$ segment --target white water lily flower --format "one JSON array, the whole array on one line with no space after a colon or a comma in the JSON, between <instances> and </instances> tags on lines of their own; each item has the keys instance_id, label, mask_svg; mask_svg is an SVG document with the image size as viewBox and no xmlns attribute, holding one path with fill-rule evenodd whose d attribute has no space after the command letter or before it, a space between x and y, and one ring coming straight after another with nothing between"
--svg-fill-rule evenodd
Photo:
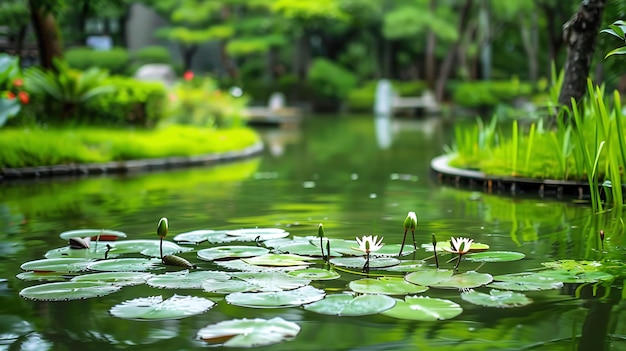
<instances>
[{"instance_id":1,"label":"white water lily flower","mask_svg":"<svg viewBox=\"0 0 626 351\"><path fill-rule=\"evenodd\" d=\"M473 242L473 239L466 238L460 237L456 238L452 237L450 243L451 246L449 248L445 247L443 249L449 252L453 253L457 253L461 255L466 253L470 251L470 247Z\"/></svg>"},{"instance_id":2,"label":"white water lily flower","mask_svg":"<svg viewBox=\"0 0 626 351\"><path fill-rule=\"evenodd\" d=\"M384 244L382 242L383 238L382 236L379 240L377 236L368 235L370 236L364 236L360 239L356 236L356 240L359 246L359 247L354 249L362 251L368 254L372 252L380 250Z\"/></svg>"}]
</instances>

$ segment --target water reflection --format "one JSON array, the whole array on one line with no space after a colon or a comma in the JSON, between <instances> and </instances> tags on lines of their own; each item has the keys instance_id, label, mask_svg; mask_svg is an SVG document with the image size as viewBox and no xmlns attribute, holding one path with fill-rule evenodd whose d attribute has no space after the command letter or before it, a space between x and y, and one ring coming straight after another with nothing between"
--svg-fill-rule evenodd
<instances>
[{"instance_id":1,"label":"water reflection","mask_svg":"<svg viewBox=\"0 0 626 351\"><path fill-rule=\"evenodd\" d=\"M327 237L353 240L356 235L383 235L387 244L399 244L402 238L402 223L408 211L415 211L419 218L418 243L428 242L433 232L441 239L460 234L488 244L495 250L508 250L526 253L526 259L515 263L489 266L490 273L498 274L537 269L545 261L557 259L596 259L607 256L598 246L587 245L583 239L603 227L607 233L606 251L623 254L619 225L608 219L593 223L588 207L531 196L501 196L441 185L430 176L429 163L449 141L450 131L438 118L412 119L343 116L305 120L301 130L262 130L268 148L262 157L220 166L76 179L6 183L0 186L0 279L6 279L0 295L0 302L4 308L0 334L6 336L0 345L22 350L33 344L42 349L145 349L180 350L205 349L195 338L197 330L214 322L251 316L251 310L226 304L217 296L218 306L203 315L167 322L142 322L121 320L110 316L107 310L121 301L149 295L195 294L199 292L160 290L144 286L132 287L100 299L62 303L34 303L19 298L18 291L31 284L14 278L22 262L40 258L47 250L66 245L57 235L63 230L100 227L124 231L133 239L154 238L155 223L163 216L169 217L172 234L198 229L223 229L277 226L301 236L316 235L318 224L323 222ZM344 350L375 349L394 350L450 348L457 350L529 349L547 342L551 350L571 350L572 338L582 334L581 323L588 317L597 326L596 311L601 311L604 319L610 319L609 330L592 329L604 341L608 332L619 346L626 327L618 313L606 314L607 307L557 292L550 295L530 294L536 303L517 310L484 309L470 306L455 320L432 323L401 321L382 316L331 318L300 309L253 310L256 317L269 318L276 316L299 322L303 330L295 340L270 347L274 350ZM441 290L436 296L462 303L457 291ZM328 285L329 291L343 288L352 276ZM304 184L314 180L313 188Z\"/></svg>"}]
</instances>

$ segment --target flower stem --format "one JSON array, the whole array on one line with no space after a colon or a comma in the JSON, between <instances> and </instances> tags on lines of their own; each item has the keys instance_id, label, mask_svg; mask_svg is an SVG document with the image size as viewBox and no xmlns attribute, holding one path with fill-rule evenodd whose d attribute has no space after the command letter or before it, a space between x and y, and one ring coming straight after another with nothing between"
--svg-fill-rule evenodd
<instances>
[{"instance_id":1,"label":"flower stem","mask_svg":"<svg viewBox=\"0 0 626 351\"><path fill-rule=\"evenodd\" d=\"M404 234L401 246L400 251L398 256L401 256L402 254L403 248L405 244L406 236L408 228L407 230L405 227Z\"/></svg>"},{"instance_id":2,"label":"flower stem","mask_svg":"<svg viewBox=\"0 0 626 351\"><path fill-rule=\"evenodd\" d=\"M454 268L454 271L457 272L458 270L459 265L460 265L462 254L459 253L458 259L456 264Z\"/></svg>"},{"instance_id":3,"label":"flower stem","mask_svg":"<svg viewBox=\"0 0 626 351\"><path fill-rule=\"evenodd\" d=\"M369 267L370 269L369 263L370 265L370 254L368 253L366 253L366 260L362 270L364 272L369 273Z\"/></svg>"},{"instance_id":4,"label":"flower stem","mask_svg":"<svg viewBox=\"0 0 626 351\"><path fill-rule=\"evenodd\" d=\"M413 229L411 230L412 234L412 237L413 241L414 249L417 250L417 248L415 236L415 229Z\"/></svg>"}]
</instances>

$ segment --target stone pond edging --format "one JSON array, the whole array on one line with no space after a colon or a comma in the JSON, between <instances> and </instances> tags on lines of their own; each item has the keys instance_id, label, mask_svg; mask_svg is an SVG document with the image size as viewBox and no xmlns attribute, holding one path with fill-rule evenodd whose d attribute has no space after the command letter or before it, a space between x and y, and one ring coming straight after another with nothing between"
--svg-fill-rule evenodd
<instances>
[{"instance_id":1,"label":"stone pond edging","mask_svg":"<svg viewBox=\"0 0 626 351\"><path fill-rule=\"evenodd\" d=\"M497 176L489 175L482 172L468 169L463 169L452 167L448 165L451 155L442 155L431 160L431 169L441 183L452 184L459 186L463 185L472 188L480 188L485 191L490 192L508 192L512 194L522 193L537 194L541 196L548 195L554 195L559 198L564 196L582 199L589 194L587 182L560 180Z\"/></svg>"},{"instance_id":2,"label":"stone pond edging","mask_svg":"<svg viewBox=\"0 0 626 351\"><path fill-rule=\"evenodd\" d=\"M40 178L59 176L63 176L113 174L118 174L139 171L144 171L177 168L204 165L212 165L229 161L250 157L259 153L265 148L262 142L258 142L252 146L239 150L193 156L175 157L157 158L121 161L115 161L103 163L76 164L15 168L4 168L0 169L0 181L15 179Z\"/></svg>"}]
</instances>

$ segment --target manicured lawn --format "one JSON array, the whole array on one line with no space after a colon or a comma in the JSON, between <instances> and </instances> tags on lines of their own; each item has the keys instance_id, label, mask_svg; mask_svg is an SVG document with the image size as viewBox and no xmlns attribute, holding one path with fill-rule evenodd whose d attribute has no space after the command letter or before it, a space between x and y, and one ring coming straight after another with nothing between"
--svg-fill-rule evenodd
<instances>
[{"instance_id":1,"label":"manicured lawn","mask_svg":"<svg viewBox=\"0 0 626 351\"><path fill-rule=\"evenodd\" d=\"M177 156L189 156L244 149L260 141L258 134L251 129L239 128L222 130L206 129L188 126L168 126L151 130L133 130L86 127L67 129L52 128L48 129L16 129L6 128L0 129L0 168L7 168L116 161Z\"/></svg>"}]
</instances>

